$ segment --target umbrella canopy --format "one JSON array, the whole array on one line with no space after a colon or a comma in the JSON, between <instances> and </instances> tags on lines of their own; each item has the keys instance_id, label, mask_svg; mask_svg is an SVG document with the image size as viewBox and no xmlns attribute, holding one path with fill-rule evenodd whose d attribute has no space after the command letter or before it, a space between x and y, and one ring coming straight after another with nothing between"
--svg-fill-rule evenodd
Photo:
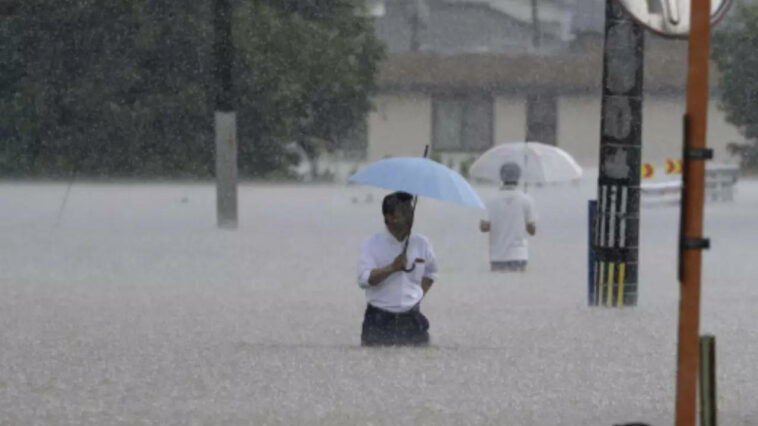
<instances>
[{"instance_id":1,"label":"umbrella canopy","mask_svg":"<svg viewBox=\"0 0 758 426\"><path fill-rule=\"evenodd\" d=\"M479 196L465 179L457 172L441 164L426 158L412 157L397 157L380 160L367 166L348 178L348 182L370 185L396 191L404 191L417 196L424 196L482 209L486 208Z\"/></svg>"},{"instance_id":2,"label":"umbrella canopy","mask_svg":"<svg viewBox=\"0 0 758 426\"><path fill-rule=\"evenodd\" d=\"M483 153L472 165L470 169L471 176L478 179L500 183L500 169L503 164L510 162L518 164L521 168L521 180L527 183L544 183L568 181L580 178L582 174L582 169L576 162L570 154L557 147L537 142L517 142L498 145Z\"/></svg>"}]
</instances>

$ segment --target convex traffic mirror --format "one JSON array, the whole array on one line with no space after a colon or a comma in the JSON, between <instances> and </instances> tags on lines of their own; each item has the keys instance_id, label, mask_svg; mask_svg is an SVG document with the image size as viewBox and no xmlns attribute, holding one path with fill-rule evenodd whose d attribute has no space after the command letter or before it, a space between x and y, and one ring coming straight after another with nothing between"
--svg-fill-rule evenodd
<instances>
[{"instance_id":1,"label":"convex traffic mirror","mask_svg":"<svg viewBox=\"0 0 758 426\"><path fill-rule=\"evenodd\" d=\"M616 0L626 10L643 26L659 34L669 37L687 37L689 33L690 21L690 10L691 0ZM711 0L711 20L712 24L718 21L728 9L733 0Z\"/></svg>"}]
</instances>

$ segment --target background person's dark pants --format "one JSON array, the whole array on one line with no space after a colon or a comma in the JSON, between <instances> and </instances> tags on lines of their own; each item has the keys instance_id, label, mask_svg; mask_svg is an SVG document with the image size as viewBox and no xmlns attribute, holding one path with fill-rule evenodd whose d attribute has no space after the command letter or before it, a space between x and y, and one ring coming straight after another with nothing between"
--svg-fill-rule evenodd
<instances>
[{"instance_id":1,"label":"background person's dark pants","mask_svg":"<svg viewBox=\"0 0 758 426\"><path fill-rule=\"evenodd\" d=\"M527 264L527 260L516 260L512 261L495 261L491 262L491 271L496 272L525 272Z\"/></svg>"},{"instance_id":2,"label":"background person's dark pants","mask_svg":"<svg viewBox=\"0 0 758 426\"><path fill-rule=\"evenodd\" d=\"M429 336L428 331L429 323L426 317L422 314L417 306L407 312L401 313L394 313L377 308L371 305L367 305L362 326L361 342L362 346L393 345L420 345L429 343Z\"/></svg>"}]
</instances>

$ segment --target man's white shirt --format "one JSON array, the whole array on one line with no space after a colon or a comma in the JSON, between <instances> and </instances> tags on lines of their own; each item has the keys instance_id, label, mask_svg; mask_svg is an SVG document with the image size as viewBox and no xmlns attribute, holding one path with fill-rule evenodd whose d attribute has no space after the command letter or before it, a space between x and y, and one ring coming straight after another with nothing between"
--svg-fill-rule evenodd
<instances>
[{"instance_id":1,"label":"man's white shirt","mask_svg":"<svg viewBox=\"0 0 758 426\"><path fill-rule=\"evenodd\" d=\"M424 263L417 263L413 271L409 272L400 271L392 273L384 281L372 286L368 282L371 270L389 265L402 252L405 241L399 241L386 230L370 237L362 244L358 264L358 283L361 288L365 289L367 302L375 307L392 312L406 312L419 303L423 296L423 290L421 286L422 278L426 277L433 281L437 279L438 270L434 253L428 239L424 235L412 233L406 254L407 262L406 269L410 268L416 258L424 259Z\"/></svg>"},{"instance_id":2,"label":"man's white shirt","mask_svg":"<svg viewBox=\"0 0 758 426\"><path fill-rule=\"evenodd\" d=\"M490 250L490 260L495 262L502 261L528 260L528 249L526 223L536 223L536 215L532 199L521 191L515 188L506 187L502 192L501 196L487 203L487 211L489 215L490 228L489 232Z\"/></svg>"}]
</instances>

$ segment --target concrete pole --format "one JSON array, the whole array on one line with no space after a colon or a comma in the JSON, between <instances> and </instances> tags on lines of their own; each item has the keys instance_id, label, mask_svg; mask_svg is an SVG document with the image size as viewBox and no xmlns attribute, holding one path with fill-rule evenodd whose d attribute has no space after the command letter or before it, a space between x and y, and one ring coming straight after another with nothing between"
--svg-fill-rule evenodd
<instances>
[{"instance_id":1,"label":"concrete pole","mask_svg":"<svg viewBox=\"0 0 758 426\"><path fill-rule=\"evenodd\" d=\"M590 305L619 307L636 305L638 292L637 286L638 264L640 177L644 31L615 0L606 0L606 21L603 66L603 82L601 108L601 127L597 206L593 247L595 259L594 270L594 302Z\"/></svg>"},{"instance_id":2,"label":"concrete pole","mask_svg":"<svg viewBox=\"0 0 758 426\"><path fill-rule=\"evenodd\" d=\"M238 224L237 215L237 149L236 126L236 112L215 111L215 141L216 159L215 163L216 173L217 207L217 223L219 228L236 228Z\"/></svg>"},{"instance_id":3,"label":"concrete pole","mask_svg":"<svg viewBox=\"0 0 758 426\"><path fill-rule=\"evenodd\" d=\"M215 142L215 160L217 203L217 223L219 228L236 228L238 223L237 216L237 152L236 115L233 105L233 91L232 74L233 50L231 24L232 13L231 0L214 0L214 56L215 64L214 73L216 85Z\"/></svg>"}]
</instances>

